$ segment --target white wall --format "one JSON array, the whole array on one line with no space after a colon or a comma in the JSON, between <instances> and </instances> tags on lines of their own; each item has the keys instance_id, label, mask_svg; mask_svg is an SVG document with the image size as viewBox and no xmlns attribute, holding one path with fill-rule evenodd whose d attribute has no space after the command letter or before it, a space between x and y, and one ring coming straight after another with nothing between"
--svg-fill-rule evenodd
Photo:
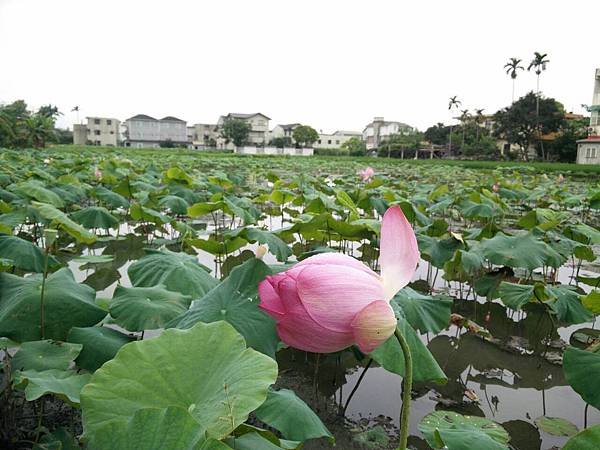
<instances>
[{"instance_id":1,"label":"white wall","mask_svg":"<svg viewBox=\"0 0 600 450\"><path fill-rule=\"evenodd\" d=\"M254 155L279 155L302 156L311 156L315 153L313 148L297 148L287 147L282 149L274 147L263 147L245 146L243 147L239 147L235 149L235 153L241 154Z\"/></svg>"}]
</instances>

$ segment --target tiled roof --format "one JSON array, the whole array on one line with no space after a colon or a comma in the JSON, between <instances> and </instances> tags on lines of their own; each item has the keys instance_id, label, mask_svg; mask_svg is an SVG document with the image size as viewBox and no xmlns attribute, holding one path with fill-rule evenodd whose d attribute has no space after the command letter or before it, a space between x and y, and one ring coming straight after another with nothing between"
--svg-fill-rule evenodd
<instances>
[{"instance_id":1,"label":"tiled roof","mask_svg":"<svg viewBox=\"0 0 600 450\"><path fill-rule=\"evenodd\" d=\"M138 114L126 120L144 120L155 121L158 120L150 116L143 114Z\"/></svg>"}]
</instances>

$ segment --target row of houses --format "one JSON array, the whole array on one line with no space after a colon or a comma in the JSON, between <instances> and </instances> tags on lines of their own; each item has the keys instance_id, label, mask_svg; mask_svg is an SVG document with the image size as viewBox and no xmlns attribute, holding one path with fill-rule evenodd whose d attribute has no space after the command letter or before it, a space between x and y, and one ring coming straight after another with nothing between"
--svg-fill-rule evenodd
<instances>
[{"instance_id":1,"label":"row of houses","mask_svg":"<svg viewBox=\"0 0 600 450\"><path fill-rule=\"evenodd\" d=\"M233 119L244 120L250 127L247 143L249 146L260 147L268 146L275 138L289 138L289 142L293 143L293 131L301 123L280 124L270 129L270 118L261 112L249 114L233 113L220 116L215 124L199 123L188 126L187 122L176 117L169 116L159 119L143 114L138 114L122 122L115 118L87 117L87 123L74 125L74 143L80 145L121 146L139 148L156 148L167 145L186 147L194 149L234 149L233 144L222 137L221 131L226 121ZM383 117L375 117L373 121L366 126L362 132L357 131L339 130L332 133L319 132L319 137L312 147L322 149L333 149L342 147L344 143L353 138L358 138L364 141L368 150L376 149L385 138L393 134L406 134L416 131L413 127L400 122L385 121Z\"/></svg>"}]
</instances>

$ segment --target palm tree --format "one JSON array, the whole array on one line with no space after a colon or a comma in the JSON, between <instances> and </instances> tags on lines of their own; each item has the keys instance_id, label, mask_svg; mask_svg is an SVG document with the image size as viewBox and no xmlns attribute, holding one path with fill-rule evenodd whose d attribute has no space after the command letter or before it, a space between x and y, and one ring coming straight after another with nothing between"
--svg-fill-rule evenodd
<instances>
[{"instance_id":1,"label":"palm tree","mask_svg":"<svg viewBox=\"0 0 600 450\"><path fill-rule=\"evenodd\" d=\"M23 123L26 136L29 142L36 148L41 148L45 147L47 140L55 136L54 126L54 122L52 118L40 114L36 114L25 119Z\"/></svg>"},{"instance_id":2,"label":"palm tree","mask_svg":"<svg viewBox=\"0 0 600 450\"><path fill-rule=\"evenodd\" d=\"M474 118L476 126L477 126L476 131L476 139L478 143L479 141L480 124L483 122L484 116L483 118L483 113L484 109L476 109L475 112L475 118Z\"/></svg>"},{"instance_id":3,"label":"palm tree","mask_svg":"<svg viewBox=\"0 0 600 450\"><path fill-rule=\"evenodd\" d=\"M520 65L521 59L514 58L510 58L509 62L503 66L506 70L506 74L510 75L512 82L512 103L514 103L515 83L516 77L517 79L518 70L524 70L524 67Z\"/></svg>"},{"instance_id":4,"label":"palm tree","mask_svg":"<svg viewBox=\"0 0 600 450\"><path fill-rule=\"evenodd\" d=\"M470 116L468 108L464 110L461 110L461 114L459 118L460 122L461 122L462 132L462 141L461 148L464 147L465 142L465 138L466 126L471 116Z\"/></svg>"},{"instance_id":5,"label":"palm tree","mask_svg":"<svg viewBox=\"0 0 600 450\"><path fill-rule=\"evenodd\" d=\"M543 143L541 140L541 135L539 127L539 100L540 96L539 85L539 81L541 73L546 70L546 66L550 61L546 59L547 54L542 54L538 52L534 52L534 57L530 63L527 69L529 72L534 67L537 78L536 91L536 119L538 131L538 138L540 141L542 153L542 157L544 160L544 152Z\"/></svg>"},{"instance_id":6,"label":"palm tree","mask_svg":"<svg viewBox=\"0 0 600 450\"><path fill-rule=\"evenodd\" d=\"M454 108L458 109L462 103L461 101L457 99L457 95L449 98L448 110L452 110L452 108ZM450 124L449 145L449 152L451 155L452 151L452 132L453 126L451 122Z\"/></svg>"}]
</instances>

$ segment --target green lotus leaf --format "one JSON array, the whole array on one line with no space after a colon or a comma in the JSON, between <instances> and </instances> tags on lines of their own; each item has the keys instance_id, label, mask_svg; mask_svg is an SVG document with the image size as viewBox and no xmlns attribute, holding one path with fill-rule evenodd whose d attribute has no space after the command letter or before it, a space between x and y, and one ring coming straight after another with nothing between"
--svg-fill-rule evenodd
<instances>
[{"instance_id":1,"label":"green lotus leaf","mask_svg":"<svg viewBox=\"0 0 600 450\"><path fill-rule=\"evenodd\" d=\"M245 339L249 346L267 355L274 357L279 341L275 326L275 321L258 307L258 284L272 271L259 259L253 258L234 268L225 280L199 300L194 302L189 310L171 324L179 328L188 328L199 322L209 323L224 320L231 324Z\"/></svg>"},{"instance_id":2,"label":"green lotus leaf","mask_svg":"<svg viewBox=\"0 0 600 450\"><path fill-rule=\"evenodd\" d=\"M523 233L513 236L509 236L503 233L499 233L491 239L485 239L480 242L480 251L492 264L513 267L525 268L531 270L544 266L559 267L565 262L564 258L547 244L531 233Z\"/></svg>"},{"instance_id":3,"label":"green lotus leaf","mask_svg":"<svg viewBox=\"0 0 600 450\"><path fill-rule=\"evenodd\" d=\"M579 431L576 425L570 422L565 419L552 417L540 416L534 421L538 428L551 435L556 436L567 436L567 437L575 435Z\"/></svg>"},{"instance_id":4,"label":"green lotus leaf","mask_svg":"<svg viewBox=\"0 0 600 450\"><path fill-rule=\"evenodd\" d=\"M135 262L128 269L130 280L135 287L150 287L162 285L171 291L179 292L185 295L190 295L194 300L201 297L218 284L217 280L209 274L201 264L192 256L182 253L177 253L166 250L161 251L154 251Z\"/></svg>"},{"instance_id":5,"label":"green lotus leaf","mask_svg":"<svg viewBox=\"0 0 600 450\"><path fill-rule=\"evenodd\" d=\"M418 245L423 259L430 262L434 266L438 268L443 268L445 263L451 260L456 250L464 248L464 244L453 237L442 239L437 238L421 234L417 234Z\"/></svg>"},{"instance_id":6,"label":"green lotus leaf","mask_svg":"<svg viewBox=\"0 0 600 450\"><path fill-rule=\"evenodd\" d=\"M53 226L53 228L62 229L78 241L87 244L92 244L97 240L96 236L71 219L64 213L50 204L34 202L31 203L43 218L50 221Z\"/></svg>"},{"instance_id":7,"label":"green lotus leaf","mask_svg":"<svg viewBox=\"0 0 600 450\"><path fill-rule=\"evenodd\" d=\"M568 347L563 354L563 370L567 381L571 386L583 399L586 402L597 408L600 408L600 378L597 373L600 373L600 354L572 347Z\"/></svg>"},{"instance_id":8,"label":"green lotus leaf","mask_svg":"<svg viewBox=\"0 0 600 450\"><path fill-rule=\"evenodd\" d=\"M192 297L176 292L169 291L160 286L152 287L133 287L129 288L118 285L114 292L109 311L117 324L130 331L139 331L162 328L170 321L187 311Z\"/></svg>"},{"instance_id":9,"label":"green lotus leaf","mask_svg":"<svg viewBox=\"0 0 600 450\"><path fill-rule=\"evenodd\" d=\"M49 204L57 208L61 208L64 207L64 203L59 195L47 188L41 182L33 180L29 180L18 185L18 191L23 194L40 202Z\"/></svg>"},{"instance_id":10,"label":"green lotus leaf","mask_svg":"<svg viewBox=\"0 0 600 450\"><path fill-rule=\"evenodd\" d=\"M92 440L110 424L127 423L137 411L149 408L163 409L176 406L186 411L197 422L200 434L219 439L224 438L246 419L249 413L261 405L266 399L269 385L275 382L277 375L277 365L274 360L246 346L244 340L231 325L221 321L209 324L199 323L187 330L170 329L165 331L158 337L125 345L112 360L106 363L94 373L90 382L82 391L82 400L84 435Z\"/></svg>"},{"instance_id":11,"label":"green lotus leaf","mask_svg":"<svg viewBox=\"0 0 600 450\"><path fill-rule=\"evenodd\" d=\"M422 333L431 332L438 333L443 329L447 327L449 323L452 304L452 299L441 296L430 296L421 294L408 287L406 287L398 292L393 300L401 307L408 322L416 329Z\"/></svg>"},{"instance_id":12,"label":"green lotus leaf","mask_svg":"<svg viewBox=\"0 0 600 450\"><path fill-rule=\"evenodd\" d=\"M65 370L69 368L70 363L76 359L82 349L82 345L78 344L48 340L24 342L12 359L12 370L31 370L42 371L50 369L54 369Z\"/></svg>"},{"instance_id":13,"label":"green lotus leaf","mask_svg":"<svg viewBox=\"0 0 600 450\"><path fill-rule=\"evenodd\" d=\"M450 411L435 411L425 416L418 425L419 431L423 434L429 445L435 449L462 450L484 449L489 450L507 450L510 437L501 425L485 418L473 416L466 416Z\"/></svg>"},{"instance_id":14,"label":"green lotus leaf","mask_svg":"<svg viewBox=\"0 0 600 450\"><path fill-rule=\"evenodd\" d=\"M275 255L278 261L285 262L292 255L292 251L286 243L273 232L271 232L257 228L244 228L240 235L248 241L252 243L257 242L261 244L265 244L268 246L269 252Z\"/></svg>"},{"instance_id":15,"label":"green lotus leaf","mask_svg":"<svg viewBox=\"0 0 600 450\"><path fill-rule=\"evenodd\" d=\"M114 358L120 348L124 345L137 339L136 338L126 335L116 330L105 327L89 327L85 328L77 327L73 327L70 331L67 337L67 341L73 343L80 344L84 347L75 361L78 367L93 372L103 365L105 362Z\"/></svg>"},{"instance_id":16,"label":"green lotus leaf","mask_svg":"<svg viewBox=\"0 0 600 450\"><path fill-rule=\"evenodd\" d=\"M114 208L129 208L129 201L125 197L102 186L99 186L94 189L93 195L97 198L104 203L109 205Z\"/></svg>"},{"instance_id":17,"label":"green lotus leaf","mask_svg":"<svg viewBox=\"0 0 600 450\"><path fill-rule=\"evenodd\" d=\"M316 438L326 437L333 443L334 439L332 435L319 418L304 401L299 398L292 390L282 389L278 391L270 390L266 400L255 412L257 418L266 424L280 431L285 438L296 441L303 441Z\"/></svg>"},{"instance_id":18,"label":"green lotus leaf","mask_svg":"<svg viewBox=\"0 0 600 450\"><path fill-rule=\"evenodd\" d=\"M546 286L546 291L550 297L555 299L549 303L551 307L561 322L571 324L578 324L591 321L595 318L591 311L586 309L586 305L582 303L581 297L574 287L565 285L558 285L556 286Z\"/></svg>"},{"instance_id":19,"label":"green lotus leaf","mask_svg":"<svg viewBox=\"0 0 600 450\"><path fill-rule=\"evenodd\" d=\"M97 324L106 316L106 312L95 304L95 290L83 284L76 283L71 272L68 268L63 268L48 276L45 286L44 305L45 321L44 328L44 338L64 341L70 329L75 326L91 326ZM40 298L42 282L42 276L38 274L24 278L5 273L0 273L0 336L4 336L19 342L30 341L36 341L41 339L40 320Z\"/></svg>"},{"instance_id":20,"label":"green lotus leaf","mask_svg":"<svg viewBox=\"0 0 600 450\"><path fill-rule=\"evenodd\" d=\"M593 314L600 314L600 290L595 289L582 298L582 302L583 306Z\"/></svg>"},{"instance_id":21,"label":"green lotus leaf","mask_svg":"<svg viewBox=\"0 0 600 450\"><path fill-rule=\"evenodd\" d=\"M600 446L600 425L596 425L589 428L583 430L576 435L569 439L564 446L562 450L597 450Z\"/></svg>"},{"instance_id":22,"label":"green lotus leaf","mask_svg":"<svg viewBox=\"0 0 600 450\"><path fill-rule=\"evenodd\" d=\"M98 228L99 229L103 229L116 228L119 224L119 219L115 218L105 207L87 207L75 212L70 215L71 219L77 223L88 229Z\"/></svg>"},{"instance_id":23,"label":"green lotus leaf","mask_svg":"<svg viewBox=\"0 0 600 450\"><path fill-rule=\"evenodd\" d=\"M35 272L40 273L44 272L45 266L46 256L41 248L31 242L15 236L0 235L0 254L4 258L11 260L13 266L28 272ZM48 255L48 267L51 271L61 265L52 255Z\"/></svg>"},{"instance_id":24,"label":"green lotus leaf","mask_svg":"<svg viewBox=\"0 0 600 450\"><path fill-rule=\"evenodd\" d=\"M79 374L74 371L68 370L48 369L50 370L38 371L34 370L18 371L14 373L14 384L20 387L24 387L26 401L33 401L47 394L53 394L75 406L80 403L80 394L82 387L86 385L90 380L91 374Z\"/></svg>"},{"instance_id":25,"label":"green lotus leaf","mask_svg":"<svg viewBox=\"0 0 600 450\"><path fill-rule=\"evenodd\" d=\"M168 208L171 213L179 215L186 215L189 204L186 200L178 196L174 195L169 195L162 198L159 202L159 206L162 208Z\"/></svg>"}]
</instances>

